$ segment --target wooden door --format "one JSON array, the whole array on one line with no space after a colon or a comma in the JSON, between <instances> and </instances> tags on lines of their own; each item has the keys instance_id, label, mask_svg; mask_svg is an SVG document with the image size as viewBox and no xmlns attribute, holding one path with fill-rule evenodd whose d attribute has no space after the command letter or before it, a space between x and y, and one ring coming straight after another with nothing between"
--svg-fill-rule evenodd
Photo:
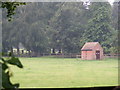
<instances>
[{"instance_id":1,"label":"wooden door","mask_svg":"<svg viewBox=\"0 0 120 90\"><path fill-rule=\"evenodd\" d=\"M100 59L100 51L98 49L96 52L96 58L97 60Z\"/></svg>"}]
</instances>

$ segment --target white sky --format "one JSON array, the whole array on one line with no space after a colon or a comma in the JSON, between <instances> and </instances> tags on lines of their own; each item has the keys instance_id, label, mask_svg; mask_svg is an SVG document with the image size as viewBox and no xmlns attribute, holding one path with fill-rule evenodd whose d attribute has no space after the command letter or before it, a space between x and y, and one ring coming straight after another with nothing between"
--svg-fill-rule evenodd
<instances>
[{"instance_id":1,"label":"white sky","mask_svg":"<svg viewBox=\"0 0 120 90\"><path fill-rule=\"evenodd\" d=\"M112 6L112 3L113 5L114 0L108 0Z\"/></svg>"}]
</instances>

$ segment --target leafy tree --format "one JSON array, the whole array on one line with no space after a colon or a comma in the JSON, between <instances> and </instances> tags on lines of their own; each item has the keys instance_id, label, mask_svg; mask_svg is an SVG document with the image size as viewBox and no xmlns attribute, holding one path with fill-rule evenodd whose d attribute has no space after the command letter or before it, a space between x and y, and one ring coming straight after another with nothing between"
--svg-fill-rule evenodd
<instances>
[{"instance_id":1,"label":"leafy tree","mask_svg":"<svg viewBox=\"0 0 120 90\"><path fill-rule=\"evenodd\" d=\"M0 85L0 89L3 88L4 89L13 90L18 88L19 87L19 83L13 84L11 83L10 78L12 75L12 73L10 69L9 65L14 65L20 68L23 68L23 66L19 59L15 57L10 53L8 56L10 58L3 58L2 55L4 54L0 55L0 66L2 66L1 70L2 68L0 75L0 77L2 73L2 88ZM15 9L17 8L17 6L21 5L25 5L25 3L15 2L0 2L1 8L6 8L7 12L8 21L11 21L12 17L12 15L16 14L15 13ZM5 43L8 44L8 42Z\"/></svg>"},{"instance_id":2,"label":"leafy tree","mask_svg":"<svg viewBox=\"0 0 120 90\"><path fill-rule=\"evenodd\" d=\"M25 5L27 3L21 2L1 2L0 0L0 4L1 6L0 7L2 8L6 8L7 12L7 16L9 21L12 19L12 15L16 14L15 13L16 8L21 5Z\"/></svg>"},{"instance_id":3,"label":"leafy tree","mask_svg":"<svg viewBox=\"0 0 120 90\"><path fill-rule=\"evenodd\" d=\"M118 30L118 2L114 2L112 8L112 26L116 29L114 30Z\"/></svg>"},{"instance_id":4,"label":"leafy tree","mask_svg":"<svg viewBox=\"0 0 120 90\"><path fill-rule=\"evenodd\" d=\"M3 30L4 28L3 35L3 47L4 51L8 51L13 46L17 48L19 43L21 42L27 49L28 50L32 50L33 52L42 53L49 53L51 48L63 49L63 52L71 53L75 53L79 52L84 43L90 41L96 41L100 42L105 49L105 52L110 52L113 50L109 48L115 47L114 43L110 43L114 41L115 41L117 45L116 37L117 38L116 26L112 28L111 26L116 23L115 20L115 15L113 19L112 14L112 8L109 3L105 2L102 3L98 2L97 3L91 2L89 9L85 9L82 2L76 3L77 2L72 3L68 2L55 2L57 3L49 2L47 3L41 2L37 3L31 3L25 6L18 9L16 9L17 14L13 17L16 18L13 22L9 23L8 23L3 15ZM9 32L9 35L5 34Z\"/></svg>"},{"instance_id":5,"label":"leafy tree","mask_svg":"<svg viewBox=\"0 0 120 90\"><path fill-rule=\"evenodd\" d=\"M110 38L112 35L113 30L114 30L111 26L111 17L110 15L111 11L110 7L111 9L110 5L107 4L109 3L98 2L100 3L96 2L98 3L91 3L94 5L90 8L92 8L96 11L92 12L93 16L92 14L93 17L88 20L88 23L87 28L84 34L84 37L82 37L87 39L84 41L89 42L89 41L96 42L100 42L103 47L104 48L106 53L109 53L109 49L111 46L109 40L110 42Z\"/></svg>"},{"instance_id":6,"label":"leafy tree","mask_svg":"<svg viewBox=\"0 0 120 90\"><path fill-rule=\"evenodd\" d=\"M84 20L85 18L81 18L82 17L83 15L84 10L82 6L82 5L81 1L80 3L60 3L60 7L55 14L56 15L52 18L51 22L55 32L52 38L54 38L51 40L55 41L52 43L54 43L53 47L60 49L62 48L65 51L63 52L71 53L75 53L79 52L80 47L79 43L80 39L82 36L83 31L85 24L84 26L85 21ZM81 19L80 21L80 17Z\"/></svg>"}]
</instances>

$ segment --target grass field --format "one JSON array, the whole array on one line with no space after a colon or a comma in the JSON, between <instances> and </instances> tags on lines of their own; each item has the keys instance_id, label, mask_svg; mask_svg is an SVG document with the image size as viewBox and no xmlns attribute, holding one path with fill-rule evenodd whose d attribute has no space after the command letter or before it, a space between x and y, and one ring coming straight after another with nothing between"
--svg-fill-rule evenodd
<instances>
[{"instance_id":1,"label":"grass field","mask_svg":"<svg viewBox=\"0 0 120 90\"><path fill-rule=\"evenodd\" d=\"M75 58L58 58L46 57L42 57L40 58L20 58L20 59L24 66L24 69L20 69L16 67L12 66L11 68L13 72L14 76L11 79L13 83L19 82L20 84L20 88L60 88L83 87L91 87L110 86L114 86L118 85L118 60L116 59L106 59L101 61L99 60L79 60Z\"/></svg>"}]
</instances>

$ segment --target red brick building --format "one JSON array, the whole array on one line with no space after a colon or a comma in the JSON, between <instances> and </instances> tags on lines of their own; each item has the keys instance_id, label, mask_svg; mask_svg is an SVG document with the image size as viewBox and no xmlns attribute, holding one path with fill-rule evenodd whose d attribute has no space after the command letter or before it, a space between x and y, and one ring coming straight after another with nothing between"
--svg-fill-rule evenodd
<instances>
[{"instance_id":1,"label":"red brick building","mask_svg":"<svg viewBox=\"0 0 120 90\"><path fill-rule=\"evenodd\" d=\"M98 60L103 59L103 49L99 43L100 42L89 42L85 43L86 44L82 47L81 52L81 56L82 60Z\"/></svg>"}]
</instances>

